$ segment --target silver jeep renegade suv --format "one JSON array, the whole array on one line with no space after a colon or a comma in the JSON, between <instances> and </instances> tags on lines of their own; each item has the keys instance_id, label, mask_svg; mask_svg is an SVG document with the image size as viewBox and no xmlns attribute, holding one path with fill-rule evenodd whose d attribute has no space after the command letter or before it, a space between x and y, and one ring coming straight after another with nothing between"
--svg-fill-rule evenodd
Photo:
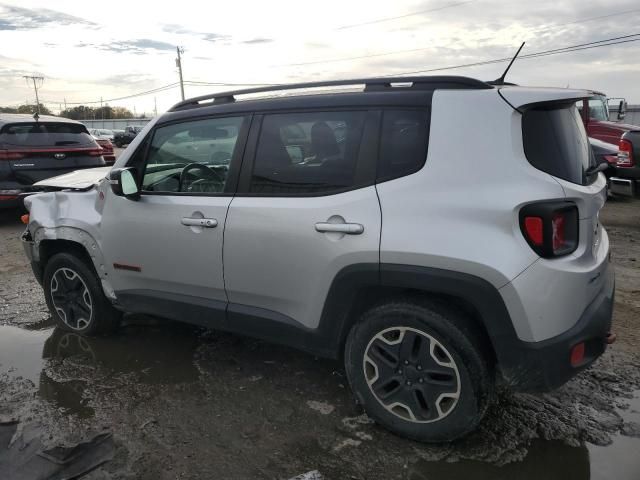
<instances>
[{"instance_id":1,"label":"silver jeep renegade suv","mask_svg":"<svg viewBox=\"0 0 640 480\"><path fill-rule=\"evenodd\" d=\"M598 171L575 103L588 91L497 86L460 76L371 79L278 86L278 96L264 96L269 88L220 93L181 102L146 126L112 167L84 171L41 182L46 191L25 198L30 217L23 243L59 327L88 336L114 330L124 312L144 313L283 343L322 356L342 359L354 394L370 416L393 432L422 441L449 441L471 431L481 421L497 381L521 392L556 388L595 360L614 337L610 332L614 286L608 236L597 217L605 201L605 178Z\"/></svg>"}]
</instances>

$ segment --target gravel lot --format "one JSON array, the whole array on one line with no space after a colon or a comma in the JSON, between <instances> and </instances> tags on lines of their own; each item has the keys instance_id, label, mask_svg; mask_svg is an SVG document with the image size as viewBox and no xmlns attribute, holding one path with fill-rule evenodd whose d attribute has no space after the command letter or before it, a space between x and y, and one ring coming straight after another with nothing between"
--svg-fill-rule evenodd
<instances>
[{"instance_id":1,"label":"gravel lot","mask_svg":"<svg viewBox=\"0 0 640 480\"><path fill-rule=\"evenodd\" d=\"M578 479L640 479L640 339L638 313L640 309L640 201L611 200L600 215L612 239L617 282L614 329L619 339L595 365L554 393L539 396L502 393L478 431L456 443L432 446L399 439L371 423L352 402L341 365L263 342L144 317L129 317L116 337L87 339L53 330L41 291L28 266L18 238L24 227L17 221L19 211L0 211L0 421L19 420L19 433L39 438L45 445L75 444L103 432L112 432L116 448L114 459L85 477L96 479L255 478L288 478L316 469L327 479Z\"/></svg>"}]
</instances>

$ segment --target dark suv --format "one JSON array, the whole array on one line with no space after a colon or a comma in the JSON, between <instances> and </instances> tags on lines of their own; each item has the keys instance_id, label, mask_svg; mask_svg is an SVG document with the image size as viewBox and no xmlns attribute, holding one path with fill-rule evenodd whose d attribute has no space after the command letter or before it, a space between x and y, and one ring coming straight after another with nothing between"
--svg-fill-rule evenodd
<instances>
[{"instance_id":1,"label":"dark suv","mask_svg":"<svg viewBox=\"0 0 640 480\"><path fill-rule=\"evenodd\" d=\"M0 114L0 208L21 206L20 195L30 190L32 184L41 180L79 169L104 166L103 151L86 129L85 125L72 120L51 116L34 116L23 114Z\"/></svg>"}]
</instances>

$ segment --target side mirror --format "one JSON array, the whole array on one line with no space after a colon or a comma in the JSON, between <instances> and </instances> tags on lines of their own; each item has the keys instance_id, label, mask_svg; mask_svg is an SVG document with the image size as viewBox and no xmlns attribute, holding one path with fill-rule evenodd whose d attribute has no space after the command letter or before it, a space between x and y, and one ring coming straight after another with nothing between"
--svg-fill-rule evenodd
<instances>
[{"instance_id":1,"label":"side mirror","mask_svg":"<svg viewBox=\"0 0 640 480\"><path fill-rule=\"evenodd\" d=\"M111 188L115 195L122 196L131 200L138 200L140 197L140 192L136 180L136 169L132 167L124 168L113 169L110 173L109 179Z\"/></svg>"},{"instance_id":2,"label":"side mirror","mask_svg":"<svg viewBox=\"0 0 640 480\"><path fill-rule=\"evenodd\" d=\"M625 118L627 106L627 103L624 99L620 101L618 111L617 118L618 120L622 120Z\"/></svg>"}]
</instances>

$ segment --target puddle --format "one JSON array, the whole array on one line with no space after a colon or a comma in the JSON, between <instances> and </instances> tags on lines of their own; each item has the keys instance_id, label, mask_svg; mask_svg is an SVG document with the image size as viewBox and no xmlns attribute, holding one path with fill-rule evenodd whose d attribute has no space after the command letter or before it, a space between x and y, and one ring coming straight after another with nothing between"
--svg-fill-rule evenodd
<instances>
[{"instance_id":1,"label":"puddle","mask_svg":"<svg viewBox=\"0 0 640 480\"><path fill-rule=\"evenodd\" d=\"M248 447L242 442L250 442L256 457L292 442L310 446L298 450L298 460L329 474L339 471L345 477L382 457L407 463L402 467L385 461L388 476L411 480L456 479L587 480L639 480L640 473L640 439L614 434L612 444L605 447L586 445L573 447L559 441L534 440L523 460L500 466L476 460L446 461L425 461L412 454L419 446L387 434L376 427L367 425L364 440L335 454L328 445L336 443L336 421L347 412L350 397L334 363L319 361L291 350L237 337L212 334L201 335L201 330L174 324L162 324L158 326L134 325L123 328L115 337L87 338L55 329L27 330L11 326L0 326L0 375L9 372L12 377L22 376L34 383L39 399L51 405L65 417L82 419L84 426L97 424L122 429L119 436L132 443L136 430L145 430L137 448L145 452L149 434L163 436L176 432L175 442L199 442L198 429L201 424L204 432L215 431L218 444L194 455L235 458ZM619 399L629 408L618 410L625 421L640 423L640 390L630 399ZM281 432L270 447L262 432ZM480 439L472 448L482 449L495 440ZM313 406L331 404L331 410L315 411ZM228 451L229 445L234 445L240 450ZM344 462L352 456L353 465ZM348 429L340 433L349 437Z\"/></svg>"},{"instance_id":2,"label":"puddle","mask_svg":"<svg viewBox=\"0 0 640 480\"><path fill-rule=\"evenodd\" d=\"M466 480L470 479L479 480L594 480L600 477L594 477L591 473L589 450L585 447L571 447L561 442L555 441L537 441L533 442L526 457L521 461L499 466L477 461L463 460L455 463L445 462L419 462L408 469L407 480ZM610 477L619 480L626 478L637 480L636 476L630 477Z\"/></svg>"},{"instance_id":3,"label":"puddle","mask_svg":"<svg viewBox=\"0 0 640 480\"><path fill-rule=\"evenodd\" d=\"M12 376L21 376L28 379L37 384L43 365L43 346L47 340L52 334L54 328L38 331L31 331L12 326L0 326L0 371L3 372L11 371Z\"/></svg>"}]
</instances>

